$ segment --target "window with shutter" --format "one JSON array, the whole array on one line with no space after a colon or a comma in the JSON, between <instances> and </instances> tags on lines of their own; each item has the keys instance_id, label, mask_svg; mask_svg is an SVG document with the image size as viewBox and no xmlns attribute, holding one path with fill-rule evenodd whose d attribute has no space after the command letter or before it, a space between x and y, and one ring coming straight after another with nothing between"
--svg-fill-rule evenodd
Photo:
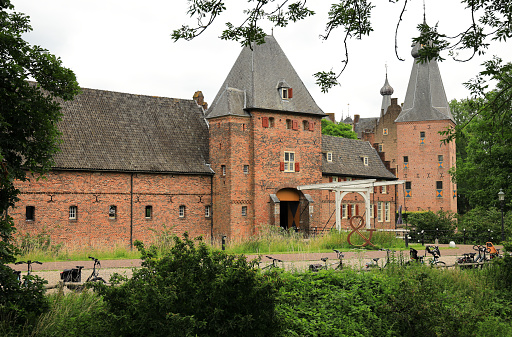
<instances>
[{"instance_id":1,"label":"window with shutter","mask_svg":"<svg viewBox=\"0 0 512 337\"><path fill-rule=\"evenodd\" d=\"M297 124L299 124L297 120L292 120L292 128L293 130L297 130L299 129L299 125Z\"/></svg>"},{"instance_id":2,"label":"window with shutter","mask_svg":"<svg viewBox=\"0 0 512 337\"><path fill-rule=\"evenodd\" d=\"M280 162L280 171L284 171L285 169L285 163L284 162Z\"/></svg>"},{"instance_id":3,"label":"window with shutter","mask_svg":"<svg viewBox=\"0 0 512 337\"><path fill-rule=\"evenodd\" d=\"M295 165L295 172L299 172L300 171L300 167L298 162L296 162Z\"/></svg>"},{"instance_id":4,"label":"window with shutter","mask_svg":"<svg viewBox=\"0 0 512 337\"><path fill-rule=\"evenodd\" d=\"M262 127L267 128L269 127L269 118L267 117L262 117Z\"/></svg>"},{"instance_id":5,"label":"window with shutter","mask_svg":"<svg viewBox=\"0 0 512 337\"><path fill-rule=\"evenodd\" d=\"M309 131L314 131L315 122L314 121L310 121L309 124Z\"/></svg>"},{"instance_id":6,"label":"window with shutter","mask_svg":"<svg viewBox=\"0 0 512 337\"><path fill-rule=\"evenodd\" d=\"M288 98L291 98L289 99L293 98L293 90L292 88L288 88Z\"/></svg>"}]
</instances>

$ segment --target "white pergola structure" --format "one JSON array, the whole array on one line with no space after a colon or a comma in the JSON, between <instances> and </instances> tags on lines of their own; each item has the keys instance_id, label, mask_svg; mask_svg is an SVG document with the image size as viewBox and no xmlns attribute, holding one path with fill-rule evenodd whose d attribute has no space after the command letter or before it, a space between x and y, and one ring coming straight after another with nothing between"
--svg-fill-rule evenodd
<instances>
[{"instance_id":1,"label":"white pergola structure","mask_svg":"<svg viewBox=\"0 0 512 337\"><path fill-rule=\"evenodd\" d=\"M366 218L365 219L366 229L370 229L370 195L374 188L378 186L397 185L406 183L400 180L392 181L378 181L375 179L367 179L363 180L345 181L339 182L325 183L309 185L298 186L297 190L329 190L335 193L336 226L337 231L341 231L341 203L346 194L353 193L357 193L361 195L365 201Z\"/></svg>"}]
</instances>

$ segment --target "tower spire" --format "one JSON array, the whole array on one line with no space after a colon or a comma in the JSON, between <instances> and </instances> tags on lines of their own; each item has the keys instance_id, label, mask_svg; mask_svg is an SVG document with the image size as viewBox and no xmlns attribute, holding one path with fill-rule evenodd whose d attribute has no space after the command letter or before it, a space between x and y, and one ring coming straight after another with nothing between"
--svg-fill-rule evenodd
<instances>
[{"instance_id":1,"label":"tower spire","mask_svg":"<svg viewBox=\"0 0 512 337\"><path fill-rule=\"evenodd\" d=\"M385 81L384 86L380 89L380 93L383 97L381 107L381 117L386 113L387 109L391 104L391 95L393 94L394 90L390 85L388 81L388 67L386 62L385 67Z\"/></svg>"}]
</instances>

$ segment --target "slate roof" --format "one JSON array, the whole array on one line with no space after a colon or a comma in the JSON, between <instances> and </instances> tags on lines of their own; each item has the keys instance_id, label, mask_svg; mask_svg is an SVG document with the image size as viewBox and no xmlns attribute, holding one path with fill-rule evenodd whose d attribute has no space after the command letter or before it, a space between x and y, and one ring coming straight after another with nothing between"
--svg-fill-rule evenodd
<instances>
[{"instance_id":1,"label":"slate roof","mask_svg":"<svg viewBox=\"0 0 512 337\"><path fill-rule=\"evenodd\" d=\"M63 116L57 127L62 133L61 152L56 155L54 169L104 171L155 172L203 174L212 174L211 169L206 165L209 161L208 148L208 130L202 109L195 101L160 97L145 96L91 89L82 89L82 93L77 96L73 101L61 103Z\"/></svg>"},{"instance_id":2,"label":"slate roof","mask_svg":"<svg viewBox=\"0 0 512 337\"><path fill-rule=\"evenodd\" d=\"M455 122L450 110L438 65L436 60L432 60L427 63L417 63L419 45L415 44L411 53L414 59L413 65L402 111L394 122L408 122L438 120L450 120Z\"/></svg>"},{"instance_id":3,"label":"slate roof","mask_svg":"<svg viewBox=\"0 0 512 337\"><path fill-rule=\"evenodd\" d=\"M207 112L207 118L211 118L229 115L249 116L248 112L243 109L263 109L312 114L325 116L324 112L320 109L308 91L286 56L273 36L266 36L264 44L254 45L252 50L248 47L244 47ZM278 87L288 87L293 89L293 97L288 100L282 99Z\"/></svg>"},{"instance_id":4,"label":"slate roof","mask_svg":"<svg viewBox=\"0 0 512 337\"><path fill-rule=\"evenodd\" d=\"M323 156L322 163L322 170L323 174L345 176L361 178L372 178L388 180L395 180L397 179L391 172L387 170L376 151L369 142L365 141L322 135L322 153L333 152L333 158L332 162L327 161L326 155ZM362 157L368 157L368 166L365 166Z\"/></svg>"},{"instance_id":5,"label":"slate roof","mask_svg":"<svg viewBox=\"0 0 512 337\"><path fill-rule=\"evenodd\" d=\"M372 117L368 118L360 118L358 122L358 123L355 124L354 129L360 139L362 136L363 131L369 130L373 132L379 121L379 118L375 117Z\"/></svg>"}]
</instances>

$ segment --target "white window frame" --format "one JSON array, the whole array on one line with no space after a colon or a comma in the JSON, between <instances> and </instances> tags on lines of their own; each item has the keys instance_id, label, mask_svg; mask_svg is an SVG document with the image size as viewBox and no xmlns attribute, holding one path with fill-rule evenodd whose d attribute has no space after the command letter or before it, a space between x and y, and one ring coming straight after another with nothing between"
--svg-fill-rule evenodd
<instances>
[{"instance_id":1,"label":"white window frame","mask_svg":"<svg viewBox=\"0 0 512 337\"><path fill-rule=\"evenodd\" d=\"M385 202L385 222L390 222L390 202L388 201L389 202Z\"/></svg>"},{"instance_id":2,"label":"white window frame","mask_svg":"<svg viewBox=\"0 0 512 337\"><path fill-rule=\"evenodd\" d=\"M226 165L221 165L222 176L225 176L226 174Z\"/></svg>"},{"instance_id":3,"label":"white window frame","mask_svg":"<svg viewBox=\"0 0 512 337\"><path fill-rule=\"evenodd\" d=\"M206 218L210 218L211 216L211 205L206 205L205 208L205 216Z\"/></svg>"},{"instance_id":4,"label":"white window frame","mask_svg":"<svg viewBox=\"0 0 512 337\"><path fill-rule=\"evenodd\" d=\"M144 214L146 219L151 219L153 216L153 207L150 205L146 205L144 211L145 213ZM149 217L148 214L148 209L149 211Z\"/></svg>"},{"instance_id":5,"label":"white window frame","mask_svg":"<svg viewBox=\"0 0 512 337\"><path fill-rule=\"evenodd\" d=\"M249 174L249 165L243 165L243 173L245 174Z\"/></svg>"},{"instance_id":6,"label":"white window frame","mask_svg":"<svg viewBox=\"0 0 512 337\"><path fill-rule=\"evenodd\" d=\"M351 213L352 217L356 216L357 215L356 212L356 204L351 204Z\"/></svg>"},{"instance_id":7,"label":"white window frame","mask_svg":"<svg viewBox=\"0 0 512 337\"><path fill-rule=\"evenodd\" d=\"M76 220L77 218L77 206L75 205L73 205L69 207L69 220Z\"/></svg>"},{"instance_id":8,"label":"white window frame","mask_svg":"<svg viewBox=\"0 0 512 337\"><path fill-rule=\"evenodd\" d=\"M348 217L347 208L347 204L342 204L342 219L347 219Z\"/></svg>"},{"instance_id":9,"label":"white window frame","mask_svg":"<svg viewBox=\"0 0 512 337\"><path fill-rule=\"evenodd\" d=\"M179 218L185 218L186 214L186 206L184 205L180 205L179 208Z\"/></svg>"},{"instance_id":10,"label":"white window frame","mask_svg":"<svg viewBox=\"0 0 512 337\"><path fill-rule=\"evenodd\" d=\"M384 194L387 194L387 187L388 186L384 185L380 187L382 187L382 192L380 193Z\"/></svg>"},{"instance_id":11,"label":"white window frame","mask_svg":"<svg viewBox=\"0 0 512 337\"><path fill-rule=\"evenodd\" d=\"M332 158L333 158L332 156L332 152L327 152L327 160L328 162L332 162L333 161Z\"/></svg>"},{"instance_id":12,"label":"white window frame","mask_svg":"<svg viewBox=\"0 0 512 337\"><path fill-rule=\"evenodd\" d=\"M365 156L364 158L363 156L363 162L365 166L368 166L369 164L369 158Z\"/></svg>"},{"instance_id":13,"label":"white window frame","mask_svg":"<svg viewBox=\"0 0 512 337\"><path fill-rule=\"evenodd\" d=\"M377 221L379 222L383 222L383 218L382 214L383 212L382 201L378 201L377 206Z\"/></svg>"},{"instance_id":14,"label":"white window frame","mask_svg":"<svg viewBox=\"0 0 512 337\"><path fill-rule=\"evenodd\" d=\"M247 216L248 209L247 206L242 206L241 211L241 215L243 216Z\"/></svg>"},{"instance_id":15,"label":"white window frame","mask_svg":"<svg viewBox=\"0 0 512 337\"><path fill-rule=\"evenodd\" d=\"M370 203L370 218L373 219L374 217L374 204L372 203Z\"/></svg>"},{"instance_id":16,"label":"white window frame","mask_svg":"<svg viewBox=\"0 0 512 337\"><path fill-rule=\"evenodd\" d=\"M288 88L283 88L285 87L281 88L281 98L284 100L289 100Z\"/></svg>"},{"instance_id":17,"label":"white window frame","mask_svg":"<svg viewBox=\"0 0 512 337\"><path fill-rule=\"evenodd\" d=\"M338 177L337 176L333 176L332 178L332 182L338 182Z\"/></svg>"},{"instance_id":18,"label":"white window frame","mask_svg":"<svg viewBox=\"0 0 512 337\"><path fill-rule=\"evenodd\" d=\"M295 152L289 151L285 151L284 154L284 172L295 172Z\"/></svg>"}]
</instances>

